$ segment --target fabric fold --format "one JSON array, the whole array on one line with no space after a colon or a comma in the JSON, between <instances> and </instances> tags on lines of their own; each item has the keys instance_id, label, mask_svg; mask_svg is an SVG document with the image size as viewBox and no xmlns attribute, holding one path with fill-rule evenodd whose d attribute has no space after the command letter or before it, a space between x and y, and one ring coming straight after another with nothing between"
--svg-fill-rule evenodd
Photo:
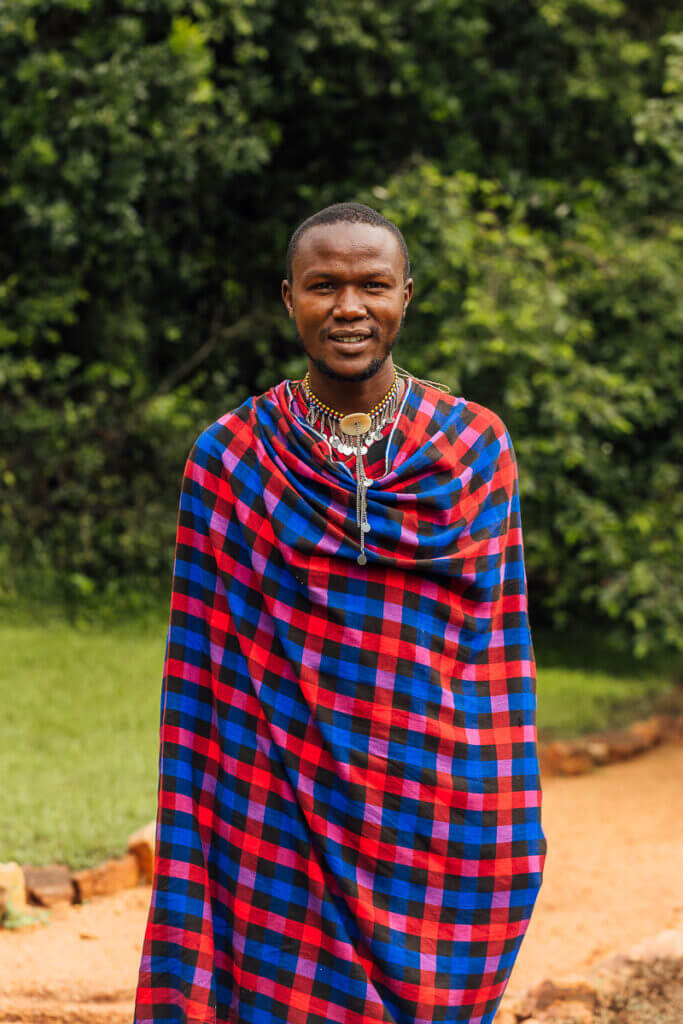
<instances>
[{"instance_id":1,"label":"fabric fold","mask_svg":"<svg viewBox=\"0 0 683 1024\"><path fill-rule=\"evenodd\" d=\"M507 429L492 411L411 380L386 446L386 474L372 479L368 491L367 565L359 566L354 479L292 410L291 382L285 381L227 414L200 436L187 461L181 495L169 634L162 691L157 858L136 1003L136 1024L202 1021L211 1024L339 1024L463 1022L492 1024L540 888L545 855L536 743L534 658L528 620L516 464Z\"/></svg>"}]
</instances>

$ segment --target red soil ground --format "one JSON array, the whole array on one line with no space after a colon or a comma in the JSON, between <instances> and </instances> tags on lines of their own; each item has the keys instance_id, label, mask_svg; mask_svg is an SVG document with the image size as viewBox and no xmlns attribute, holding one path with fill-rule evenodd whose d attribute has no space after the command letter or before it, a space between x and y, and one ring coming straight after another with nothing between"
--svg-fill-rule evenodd
<instances>
[{"instance_id":1,"label":"red soil ground","mask_svg":"<svg viewBox=\"0 0 683 1024\"><path fill-rule=\"evenodd\" d=\"M543 887L506 994L505 1003L542 978L581 972L600 960L666 928L683 927L683 744L661 746L634 760L609 766L578 778L544 778L543 822L549 846ZM151 889L140 887L81 906L66 906L53 910L49 924L16 931L0 931L0 1024L130 1024L142 939Z\"/></svg>"}]
</instances>

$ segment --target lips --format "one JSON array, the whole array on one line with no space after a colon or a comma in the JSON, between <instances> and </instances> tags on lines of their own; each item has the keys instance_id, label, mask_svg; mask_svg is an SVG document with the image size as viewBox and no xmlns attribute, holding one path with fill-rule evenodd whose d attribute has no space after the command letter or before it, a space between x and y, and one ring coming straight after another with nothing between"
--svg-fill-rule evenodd
<instances>
[{"instance_id":1,"label":"lips","mask_svg":"<svg viewBox=\"0 0 683 1024\"><path fill-rule=\"evenodd\" d=\"M335 349L339 352L349 356L361 352L367 348L371 339L371 335L346 335L330 337L330 340Z\"/></svg>"},{"instance_id":2,"label":"lips","mask_svg":"<svg viewBox=\"0 0 683 1024\"><path fill-rule=\"evenodd\" d=\"M329 337L331 341L337 344L360 347L364 343L372 337L371 333L356 331L335 331L334 333L330 333Z\"/></svg>"}]
</instances>

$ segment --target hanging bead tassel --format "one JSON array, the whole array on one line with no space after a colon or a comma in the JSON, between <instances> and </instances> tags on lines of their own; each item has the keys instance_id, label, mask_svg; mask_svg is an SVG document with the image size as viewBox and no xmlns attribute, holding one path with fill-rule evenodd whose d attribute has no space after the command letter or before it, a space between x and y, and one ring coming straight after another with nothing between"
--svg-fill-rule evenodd
<instances>
[{"instance_id":1,"label":"hanging bead tassel","mask_svg":"<svg viewBox=\"0 0 683 1024\"><path fill-rule=\"evenodd\" d=\"M356 504L356 522L360 530L360 537L361 551L357 558L358 565L364 565L368 561L364 551L365 535L371 530L367 517L367 488L370 481L365 477L360 438L356 438L356 471L357 481Z\"/></svg>"},{"instance_id":2,"label":"hanging bead tassel","mask_svg":"<svg viewBox=\"0 0 683 1024\"><path fill-rule=\"evenodd\" d=\"M362 455L368 449L362 443L362 439L368 432L371 426L371 419L368 414L356 413L343 417L340 421L341 430L355 441L351 452L355 447L356 461L356 521L360 531L361 550L357 558L358 565L366 565L367 559L364 549L365 535L370 529L367 517L367 501L366 492L370 481L365 477Z\"/></svg>"},{"instance_id":3,"label":"hanging bead tassel","mask_svg":"<svg viewBox=\"0 0 683 1024\"><path fill-rule=\"evenodd\" d=\"M366 533L371 530L367 515L367 489L371 482L365 475L363 459L373 441L381 439L383 426L394 419L399 406L400 387L398 370L394 368L394 384L382 400L368 413L355 413L344 416L318 400L311 390L307 373L301 384L309 403L305 419L312 428L319 418L322 434L329 432L329 446L346 455L356 454L356 520L360 533L360 553L357 557L358 564L363 565L367 563L364 545ZM408 377L407 371L403 371L403 375Z\"/></svg>"}]
</instances>

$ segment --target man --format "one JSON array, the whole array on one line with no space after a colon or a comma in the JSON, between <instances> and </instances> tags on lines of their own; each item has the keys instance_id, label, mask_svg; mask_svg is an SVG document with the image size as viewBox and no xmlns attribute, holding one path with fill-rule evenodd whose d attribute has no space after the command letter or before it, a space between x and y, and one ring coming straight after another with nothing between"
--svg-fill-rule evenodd
<instances>
[{"instance_id":1,"label":"man","mask_svg":"<svg viewBox=\"0 0 683 1024\"><path fill-rule=\"evenodd\" d=\"M188 458L181 496L170 625L162 697L159 804L154 885L136 1002L136 1024L328 1024L463 1022L490 1024L507 983L540 886L546 849L541 823L535 720L535 668L528 624L515 460L506 429L495 413L396 370L391 354L413 291L404 239L394 225L360 204L338 204L306 220L291 239L282 294L309 360L306 379L282 382L227 414L201 435Z\"/></svg>"}]
</instances>

